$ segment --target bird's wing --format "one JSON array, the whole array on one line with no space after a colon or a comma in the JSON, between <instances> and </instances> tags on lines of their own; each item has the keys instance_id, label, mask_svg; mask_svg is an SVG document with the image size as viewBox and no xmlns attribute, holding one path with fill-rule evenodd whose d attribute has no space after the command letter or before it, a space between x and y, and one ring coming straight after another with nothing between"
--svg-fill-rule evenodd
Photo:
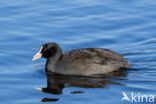
<instances>
[{"instance_id":1,"label":"bird's wing","mask_svg":"<svg viewBox=\"0 0 156 104\"><path fill-rule=\"evenodd\" d=\"M115 61L113 60L120 61L125 61L123 57L117 53L113 51L107 49L97 48L86 48L82 49L78 49L69 51L64 53L64 57L67 59L66 62L73 63L73 62L77 63L77 62L82 63L93 64L91 63L98 64L107 64L108 60L110 62L111 60Z\"/></svg>"}]
</instances>

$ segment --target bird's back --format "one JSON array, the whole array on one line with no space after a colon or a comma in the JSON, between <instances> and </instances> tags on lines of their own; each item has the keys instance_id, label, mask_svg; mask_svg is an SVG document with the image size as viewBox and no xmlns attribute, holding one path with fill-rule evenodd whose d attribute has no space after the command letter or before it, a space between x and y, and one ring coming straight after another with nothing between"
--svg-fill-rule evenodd
<instances>
[{"instance_id":1,"label":"bird's back","mask_svg":"<svg viewBox=\"0 0 156 104\"><path fill-rule=\"evenodd\" d=\"M113 51L107 49L97 48L86 48L82 49L78 49L69 51L64 53L64 54L60 62L60 65L64 65L62 67L64 71L61 70L61 72L65 72L63 74L67 73L76 74L94 74L107 73L120 68L128 68L130 66L124 58L119 54ZM57 70L59 71L58 68Z\"/></svg>"}]
</instances>

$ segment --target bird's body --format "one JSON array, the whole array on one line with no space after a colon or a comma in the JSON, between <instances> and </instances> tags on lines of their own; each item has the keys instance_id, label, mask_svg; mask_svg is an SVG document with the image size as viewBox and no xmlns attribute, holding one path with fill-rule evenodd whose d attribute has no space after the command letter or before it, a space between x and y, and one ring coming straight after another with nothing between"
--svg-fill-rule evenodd
<instances>
[{"instance_id":1,"label":"bird's body","mask_svg":"<svg viewBox=\"0 0 156 104\"><path fill-rule=\"evenodd\" d=\"M130 66L126 60L119 54L113 51L107 49L97 48L89 48L77 49L73 50L63 53L59 45L55 43L51 43L51 45L49 46L42 46L45 47L48 49L49 47L53 47L53 54L48 57L44 57L47 58L46 68L49 72L50 71L61 74L72 75L88 75L101 74L105 74L110 72L115 71L121 68L126 68L130 67ZM44 51L43 54L45 54Z\"/></svg>"}]
</instances>

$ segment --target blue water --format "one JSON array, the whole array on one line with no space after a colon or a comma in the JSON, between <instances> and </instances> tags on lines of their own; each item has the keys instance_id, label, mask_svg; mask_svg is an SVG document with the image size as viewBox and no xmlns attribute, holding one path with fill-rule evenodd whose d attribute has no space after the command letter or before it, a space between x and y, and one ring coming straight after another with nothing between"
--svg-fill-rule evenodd
<instances>
[{"instance_id":1,"label":"blue water","mask_svg":"<svg viewBox=\"0 0 156 104\"><path fill-rule=\"evenodd\" d=\"M43 103L47 104L51 103L62 104L110 104L131 103L127 101L120 101L123 96L121 92L125 92L128 96L133 92L137 94L138 92L142 94L150 94L154 95L156 101L156 12L156 0L79 0L6 0L1 0L0 3L0 67L0 102L3 104L34 104ZM47 61L43 59L33 62L31 60L33 56L37 51L41 44L54 41L61 45L64 51L67 51L73 49L88 47L94 47L107 48L116 51L124 56L132 66L131 68L119 75L100 78L86 78L74 77L70 78L61 76L46 76L44 63ZM146 103L144 102L140 104Z\"/></svg>"}]
</instances>

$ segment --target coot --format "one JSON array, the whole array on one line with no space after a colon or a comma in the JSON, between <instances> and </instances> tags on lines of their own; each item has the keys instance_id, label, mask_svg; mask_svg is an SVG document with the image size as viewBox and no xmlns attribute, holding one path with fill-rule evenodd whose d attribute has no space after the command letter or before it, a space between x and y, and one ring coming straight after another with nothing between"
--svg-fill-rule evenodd
<instances>
[{"instance_id":1,"label":"coot","mask_svg":"<svg viewBox=\"0 0 156 104\"><path fill-rule=\"evenodd\" d=\"M63 53L61 48L58 44L54 42L49 42L51 43L43 44L40 48L40 49L33 58L32 60L36 60L41 57L47 59L46 66L46 70L51 72L68 75L89 75L100 74L104 74L109 73L113 71L117 71L117 70L122 68L126 68L130 67L130 66L126 60L119 54L113 51L107 49L99 48L85 48L72 50L67 52Z\"/></svg>"}]
</instances>

